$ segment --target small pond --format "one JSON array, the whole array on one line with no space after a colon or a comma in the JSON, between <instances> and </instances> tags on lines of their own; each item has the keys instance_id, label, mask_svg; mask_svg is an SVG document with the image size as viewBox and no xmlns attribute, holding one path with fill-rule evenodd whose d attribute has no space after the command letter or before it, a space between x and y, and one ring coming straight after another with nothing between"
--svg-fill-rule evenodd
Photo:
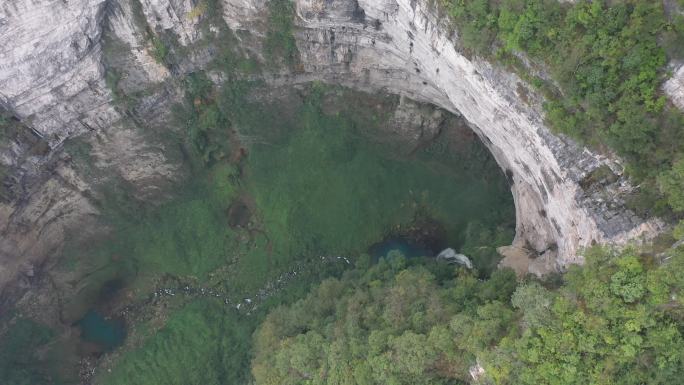
<instances>
[{"instance_id":1,"label":"small pond","mask_svg":"<svg viewBox=\"0 0 684 385\"><path fill-rule=\"evenodd\" d=\"M392 237L373 245L369 249L369 253L374 261L387 257L391 251L400 251L406 258L427 257L434 257L438 251L436 252L412 240L402 237Z\"/></svg>"},{"instance_id":2,"label":"small pond","mask_svg":"<svg viewBox=\"0 0 684 385\"><path fill-rule=\"evenodd\" d=\"M127 334L124 321L116 319L108 319L96 311L91 310L86 313L84 317L77 322L77 326L81 329L81 338L85 341L98 345L104 351L110 351L122 344Z\"/></svg>"}]
</instances>

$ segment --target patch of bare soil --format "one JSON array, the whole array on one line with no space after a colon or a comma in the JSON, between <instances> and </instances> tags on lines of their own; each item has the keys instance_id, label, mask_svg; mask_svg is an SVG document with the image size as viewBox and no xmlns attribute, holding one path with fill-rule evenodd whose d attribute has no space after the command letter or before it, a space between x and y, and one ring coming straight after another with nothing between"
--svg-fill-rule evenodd
<instances>
[{"instance_id":1,"label":"patch of bare soil","mask_svg":"<svg viewBox=\"0 0 684 385\"><path fill-rule=\"evenodd\" d=\"M498 248L497 247L497 252L504 257L499 264L499 268L508 267L514 270L518 278L524 277L528 272L529 266L532 261L532 259L528 250L524 248L515 246L503 246Z\"/></svg>"}]
</instances>

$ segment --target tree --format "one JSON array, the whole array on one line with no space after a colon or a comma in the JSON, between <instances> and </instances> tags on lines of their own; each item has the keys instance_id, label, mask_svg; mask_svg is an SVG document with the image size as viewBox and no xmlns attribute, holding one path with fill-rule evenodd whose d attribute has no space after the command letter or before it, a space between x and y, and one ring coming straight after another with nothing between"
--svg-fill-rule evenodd
<instances>
[{"instance_id":1,"label":"tree","mask_svg":"<svg viewBox=\"0 0 684 385\"><path fill-rule=\"evenodd\" d=\"M680 159L679 161L675 162L670 170L662 173L658 179L658 181L661 191L667 196L669 205L671 206L674 211L680 212L684 211L684 159Z\"/></svg>"},{"instance_id":2,"label":"tree","mask_svg":"<svg viewBox=\"0 0 684 385\"><path fill-rule=\"evenodd\" d=\"M518 286L511 299L512 305L523 312L523 321L527 327L535 328L547 324L551 319L551 306L555 296L536 282L531 282Z\"/></svg>"}]
</instances>

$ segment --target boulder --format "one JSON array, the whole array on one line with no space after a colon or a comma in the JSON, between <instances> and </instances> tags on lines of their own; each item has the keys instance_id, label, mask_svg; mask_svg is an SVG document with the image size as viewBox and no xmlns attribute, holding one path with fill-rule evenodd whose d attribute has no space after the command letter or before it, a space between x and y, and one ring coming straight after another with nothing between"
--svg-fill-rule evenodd
<instances>
[{"instance_id":1,"label":"boulder","mask_svg":"<svg viewBox=\"0 0 684 385\"><path fill-rule=\"evenodd\" d=\"M454 249L450 248L446 248L438 254L436 258L439 260L444 260L451 264L459 264L464 266L469 269L473 268L472 262L470 260L465 254L456 253Z\"/></svg>"}]
</instances>

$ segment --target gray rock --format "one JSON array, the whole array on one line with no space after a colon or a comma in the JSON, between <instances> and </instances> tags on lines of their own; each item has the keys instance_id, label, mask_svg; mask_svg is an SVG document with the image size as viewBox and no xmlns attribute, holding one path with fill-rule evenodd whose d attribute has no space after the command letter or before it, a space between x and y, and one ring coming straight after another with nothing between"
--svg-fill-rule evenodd
<instances>
[{"instance_id":1,"label":"gray rock","mask_svg":"<svg viewBox=\"0 0 684 385\"><path fill-rule=\"evenodd\" d=\"M386 91L431 104L463 117L487 146L510 181L516 207L517 224L514 245L528 247L539 254L552 249L544 269L552 269L584 261L578 251L596 241L621 245L635 239L654 237L664 226L657 218L638 218L623 205L633 188L623 175L619 159L597 155L564 137L552 133L543 123L542 98L518 76L477 58L466 57L456 48L458 37L428 0L296 0L295 36L302 62L293 73L284 70L264 77L275 87L319 80L367 91ZM143 136L122 125L122 116L105 81L103 44L105 35L116 38L128 52L117 53L131 70L122 84L138 85L151 93L141 107L140 126L154 125L158 138L165 135L159 130L175 128L161 121L179 95L178 90L162 88L176 76L201 68L211 59L211 49L199 49L171 71L154 61L128 0L13 0L0 3L0 105L25 123L53 149L46 155L20 159L20 151L9 151L0 155L2 162L23 171L24 195L12 202L0 204L0 290L17 275L25 261L37 266L61 247L66 231L98 213L86 197L92 183L59 159L62 143L81 135L100 140L94 147L95 163L122 175L146 196L154 192L158 184L168 183L179 172L153 134ZM140 0L143 16L152 33L175 36L183 50L190 51L204 34L194 11L199 2L188 0ZM224 22L236 31L243 48L259 57L267 23L267 0L221 0ZM600 167L609 167L618 179L596 183L586 190L581 182ZM526 98L517 93L524 88ZM396 119L409 121L399 114Z\"/></svg>"},{"instance_id":2,"label":"gray rock","mask_svg":"<svg viewBox=\"0 0 684 385\"><path fill-rule=\"evenodd\" d=\"M444 260L449 263L462 265L469 269L473 268L472 262L470 260L467 256L463 254L457 253L451 248L447 248L442 251L435 257L439 260Z\"/></svg>"},{"instance_id":3,"label":"gray rock","mask_svg":"<svg viewBox=\"0 0 684 385\"><path fill-rule=\"evenodd\" d=\"M684 112L684 65L679 64L678 68L673 68L673 76L669 80L665 82L663 86L663 90L668 96L673 103L675 105Z\"/></svg>"}]
</instances>

